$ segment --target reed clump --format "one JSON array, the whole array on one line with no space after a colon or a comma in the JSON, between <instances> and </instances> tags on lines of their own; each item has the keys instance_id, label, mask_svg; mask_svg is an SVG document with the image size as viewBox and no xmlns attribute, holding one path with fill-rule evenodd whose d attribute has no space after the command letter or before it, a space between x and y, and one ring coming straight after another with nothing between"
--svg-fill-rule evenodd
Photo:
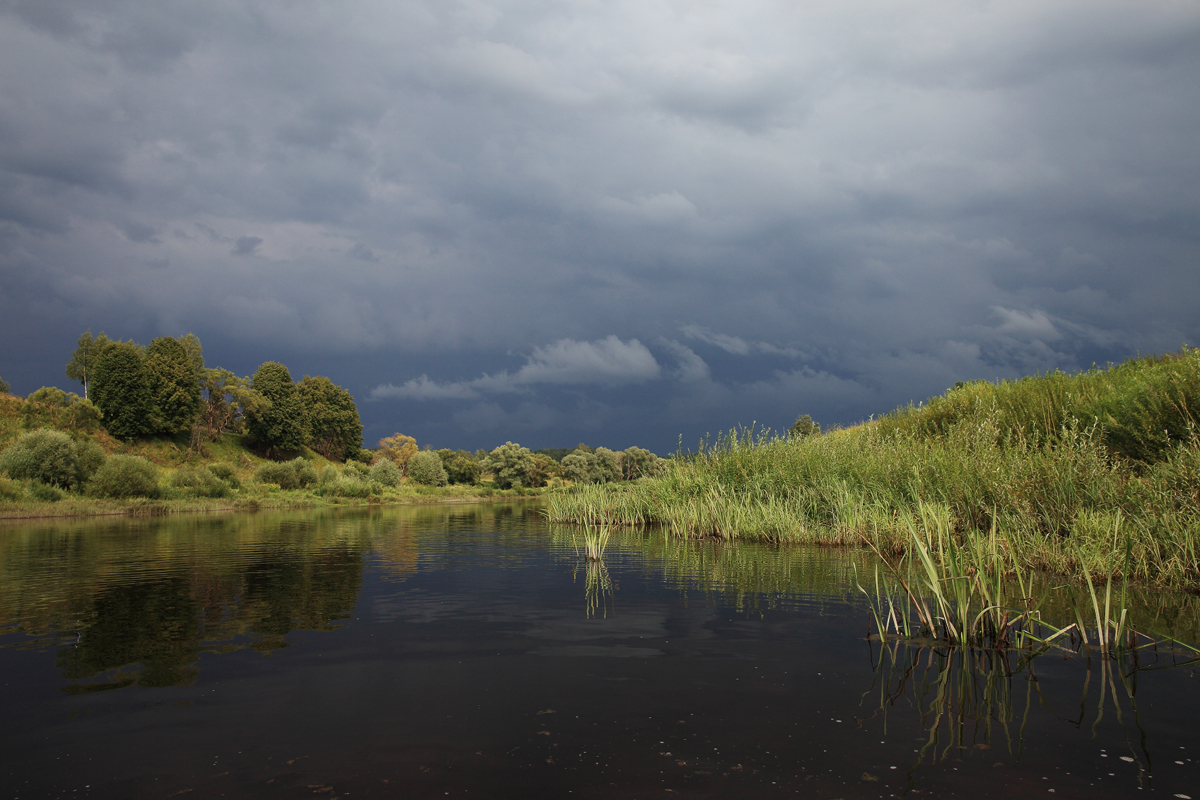
<instances>
[{"instance_id":1,"label":"reed clump","mask_svg":"<svg viewBox=\"0 0 1200 800\"><path fill-rule=\"evenodd\" d=\"M676 454L662 476L614 486L589 486L548 497L546 512L551 521L617 526L659 526L678 537L842 545L868 544L882 554L900 555L913 547L912 531L930 534L923 509L939 508L950 535L961 547L982 536L1004 554L1011 569L1053 572L1083 580L1087 576L1198 590L1200 581L1200 350L1185 348L1179 352L1072 375L1057 372L1017 381L967 383L919 406L900 409L879 420L822 435L796 438L747 429L732 430L691 454ZM1110 532L1119 517L1123 533L1122 547L1113 550Z\"/></svg>"}]
</instances>

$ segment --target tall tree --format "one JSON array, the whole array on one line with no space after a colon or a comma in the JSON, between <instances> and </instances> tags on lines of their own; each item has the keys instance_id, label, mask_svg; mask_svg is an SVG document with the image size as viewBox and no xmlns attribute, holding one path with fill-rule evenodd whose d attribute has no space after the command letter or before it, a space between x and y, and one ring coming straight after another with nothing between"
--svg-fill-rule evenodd
<instances>
[{"instance_id":1,"label":"tall tree","mask_svg":"<svg viewBox=\"0 0 1200 800\"><path fill-rule=\"evenodd\" d=\"M103 351L111 342L103 332L97 337L93 337L90 328L78 340L78 345L66 367L66 376L71 379L82 383L85 391L84 398L89 398L89 384L99 358Z\"/></svg>"},{"instance_id":2,"label":"tall tree","mask_svg":"<svg viewBox=\"0 0 1200 800\"><path fill-rule=\"evenodd\" d=\"M189 430L199 412L201 390L194 366L194 360L180 340L170 337L161 337L152 340L148 349L145 365L148 373L156 411L153 423L157 433L171 435Z\"/></svg>"},{"instance_id":3,"label":"tall tree","mask_svg":"<svg viewBox=\"0 0 1200 800\"><path fill-rule=\"evenodd\" d=\"M274 362L266 362L257 369L251 379L251 387L265 402L257 410L246 409L246 418L247 431L254 443L271 458L284 452L300 450L307 440L303 408L289 372L284 365Z\"/></svg>"},{"instance_id":4,"label":"tall tree","mask_svg":"<svg viewBox=\"0 0 1200 800\"><path fill-rule=\"evenodd\" d=\"M321 376L313 377L305 375L297 385L297 391L304 409L309 437L308 445L327 458L344 461L347 455L360 449L362 445L362 426L355 402L349 392L333 383L329 378Z\"/></svg>"},{"instance_id":5,"label":"tall tree","mask_svg":"<svg viewBox=\"0 0 1200 800\"><path fill-rule=\"evenodd\" d=\"M145 355L142 348L131 342L110 342L103 350L95 365L91 378L91 398L100 409L104 426L112 436L126 440L153 433L152 419L155 412L155 407L150 378L145 366Z\"/></svg>"}]
</instances>

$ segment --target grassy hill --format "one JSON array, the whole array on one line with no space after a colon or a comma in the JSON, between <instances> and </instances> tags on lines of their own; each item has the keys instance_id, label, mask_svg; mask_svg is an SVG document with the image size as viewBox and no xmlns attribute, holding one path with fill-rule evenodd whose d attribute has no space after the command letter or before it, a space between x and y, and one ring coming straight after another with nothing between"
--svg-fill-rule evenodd
<instances>
[{"instance_id":1,"label":"grassy hill","mask_svg":"<svg viewBox=\"0 0 1200 800\"><path fill-rule=\"evenodd\" d=\"M694 457L674 459L663 477L625 486L589 487L550 499L551 519L600 524L659 524L677 536L838 544L868 544L882 552L903 553L919 537L931 542L935 531L949 531L959 540L982 540L1017 566L1075 575L1116 575L1156 584L1200 589L1200 351L1188 349L1071 375L1059 372L1013 381L967 383L919 405L906 407L854 428L801 438L734 430Z\"/></svg>"}]
</instances>

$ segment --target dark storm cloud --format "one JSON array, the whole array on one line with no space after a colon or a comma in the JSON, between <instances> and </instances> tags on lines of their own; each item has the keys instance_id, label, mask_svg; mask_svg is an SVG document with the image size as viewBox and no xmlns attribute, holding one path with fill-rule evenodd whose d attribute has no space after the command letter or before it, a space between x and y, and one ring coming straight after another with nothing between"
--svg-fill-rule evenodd
<instances>
[{"instance_id":1,"label":"dark storm cloud","mask_svg":"<svg viewBox=\"0 0 1200 800\"><path fill-rule=\"evenodd\" d=\"M1012 377L1049 368L1073 369L1200 339L1200 299L1194 291L1200 227L1200 8L1192 4L1109 2L896 5L884 2L691 4L660 2L227 2L0 0L0 336L27 344L0 371L20 392L57 382L71 342L85 326L139 339L191 331L242 372L267 359L318 365L361 398L368 429L483 444L516 432L573 443L585 428L631 444L756 420L782 426L804 411L824 421L853 421L970 378Z\"/></svg>"}]
</instances>

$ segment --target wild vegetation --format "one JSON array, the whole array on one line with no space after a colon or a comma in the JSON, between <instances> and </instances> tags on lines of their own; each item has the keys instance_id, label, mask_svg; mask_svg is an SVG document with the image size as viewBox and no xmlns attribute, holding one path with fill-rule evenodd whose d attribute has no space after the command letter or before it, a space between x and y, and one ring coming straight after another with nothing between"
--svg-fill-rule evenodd
<instances>
[{"instance_id":1,"label":"wild vegetation","mask_svg":"<svg viewBox=\"0 0 1200 800\"><path fill-rule=\"evenodd\" d=\"M586 486L548 499L548 516L555 521L610 525L660 525L674 536L871 546L886 556L912 552L915 531L927 540L934 519L960 544L987 536L1004 558L1008 575L1017 569L1105 579L1109 576L1161 586L1200 589L1200 351L1186 347L1176 354L1131 360L1118 366L1070 375L1059 372L1014 381L961 383L941 396L850 429L777 435L738 429L686 456L672 459L661 476L615 486Z\"/></svg>"},{"instance_id":2,"label":"wild vegetation","mask_svg":"<svg viewBox=\"0 0 1200 800\"><path fill-rule=\"evenodd\" d=\"M490 451L421 450L413 437L398 433L380 440L375 450L362 448L362 427L353 397L328 378L305 376L295 383L285 365L269 361L243 379L222 368L205 368L201 343L194 335L155 338L147 347L85 332L65 372L84 386L84 396L45 386L23 399L9 394L7 383L0 390L0 516L70 515L119 512L156 513L178 509L457 500L505 494L521 495L563 485L569 471L553 457L509 442ZM568 452L592 472L575 472L579 480L606 482L646 474L660 459L639 447L619 452L582 445Z\"/></svg>"}]
</instances>

